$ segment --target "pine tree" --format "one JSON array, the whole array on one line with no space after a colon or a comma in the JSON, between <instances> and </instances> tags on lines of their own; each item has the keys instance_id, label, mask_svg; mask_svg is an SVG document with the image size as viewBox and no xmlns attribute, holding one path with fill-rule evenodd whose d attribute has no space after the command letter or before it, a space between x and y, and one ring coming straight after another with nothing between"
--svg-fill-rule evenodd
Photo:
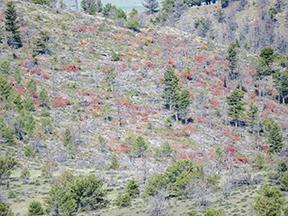
<instances>
[{"instance_id":1,"label":"pine tree","mask_svg":"<svg viewBox=\"0 0 288 216\"><path fill-rule=\"evenodd\" d=\"M177 101L177 118L180 117L180 119L184 120L186 124L187 120L187 110L190 104L191 104L190 95L189 91L186 89L183 89L179 90Z\"/></svg>"},{"instance_id":2,"label":"pine tree","mask_svg":"<svg viewBox=\"0 0 288 216\"><path fill-rule=\"evenodd\" d=\"M230 45L228 49L228 54L227 59L229 62L229 67L230 71L229 75L230 79L233 79L231 80L238 78L239 74L235 72L235 70L237 66L237 52L238 44L239 43L235 42L231 44Z\"/></svg>"},{"instance_id":3,"label":"pine tree","mask_svg":"<svg viewBox=\"0 0 288 216\"><path fill-rule=\"evenodd\" d=\"M274 123L269 131L268 140L268 141L270 145L270 152L272 153L276 153L280 151L284 145L283 141L283 137L280 126L276 123Z\"/></svg>"},{"instance_id":4,"label":"pine tree","mask_svg":"<svg viewBox=\"0 0 288 216\"><path fill-rule=\"evenodd\" d=\"M84 12L89 14L91 15L95 15L96 13L100 13L102 10L102 5L101 0L82 0L81 2L81 6Z\"/></svg>"},{"instance_id":5,"label":"pine tree","mask_svg":"<svg viewBox=\"0 0 288 216\"><path fill-rule=\"evenodd\" d=\"M236 120L236 127L238 126L237 121L241 120L243 116L243 114L245 110L244 108L245 102L243 101L244 97L244 92L238 88L234 90L226 99L227 104L229 105L229 109L228 114L232 119L232 120Z\"/></svg>"},{"instance_id":6,"label":"pine tree","mask_svg":"<svg viewBox=\"0 0 288 216\"><path fill-rule=\"evenodd\" d=\"M169 109L170 110L172 110L172 108L175 108L177 100L179 89L179 88L178 84L179 80L173 69L173 68L170 67L165 71L164 76L164 93L165 107Z\"/></svg>"},{"instance_id":7,"label":"pine tree","mask_svg":"<svg viewBox=\"0 0 288 216\"><path fill-rule=\"evenodd\" d=\"M144 0L143 5L147 10L148 15L149 14L152 14L158 12L159 10L159 5L158 0Z\"/></svg>"},{"instance_id":8,"label":"pine tree","mask_svg":"<svg viewBox=\"0 0 288 216\"><path fill-rule=\"evenodd\" d=\"M288 103L288 70L285 70L287 71L281 73L281 72L274 74L273 79L274 77L275 84L279 94L279 99L280 103Z\"/></svg>"},{"instance_id":9,"label":"pine tree","mask_svg":"<svg viewBox=\"0 0 288 216\"><path fill-rule=\"evenodd\" d=\"M258 106L252 103L249 106L249 110L247 112L247 122L253 132L254 125L255 126L257 124L259 111Z\"/></svg>"},{"instance_id":10,"label":"pine tree","mask_svg":"<svg viewBox=\"0 0 288 216\"><path fill-rule=\"evenodd\" d=\"M41 32L39 37L34 39L33 42L33 47L32 56L35 57L38 55L49 54L50 52L50 51L47 47L47 42L49 41L49 37L46 32Z\"/></svg>"},{"instance_id":11,"label":"pine tree","mask_svg":"<svg viewBox=\"0 0 288 216\"><path fill-rule=\"evenodd\" d=\"M11 34L8 38L8 42L7 40L8 45L16 49L22 47L22 43L20 35L19 28L20 28L18 24L16 10L15 6L13 2L8 2L6 6L5 15L5 27L6 31L11 33Z\"/></svg>"},{"instance_id":12,"label":"pine tree","mask_svg":"<svg viewBox=\"0 0 288 216\"><path fill-rule=\"evenodd\" d=\"M40 92L39 96L42 108L43 107L49 107L49 98L47 90L44 88L40 91Z\"/></svg>"}]
</instances>

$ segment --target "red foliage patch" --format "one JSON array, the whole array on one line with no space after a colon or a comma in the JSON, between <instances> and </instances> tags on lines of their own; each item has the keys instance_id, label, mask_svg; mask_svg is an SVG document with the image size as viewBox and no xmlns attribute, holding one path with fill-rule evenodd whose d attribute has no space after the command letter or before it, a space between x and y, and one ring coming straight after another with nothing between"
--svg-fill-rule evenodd
<instances>
[{"instance_id":1,"label":"red foliage patch","mask_svg":"<svg viewBox=\"0 0 288 216\"><path fill-rule=\"evenodd\" d=\"M43 72L42 76L44 79L49 80L50 78L50 74L47 72Z\"/></svg>"},{"instance_id":2,"label":"red foliage patch","mask_svg":"<svg viewBox=\"0 0 288 216\"><path fill-rule=\"evenodd\" d=\"M236 163L241 164L247 164L248 162L248 158L244 156L237 156L234 160Z\"/></svg>"},{"instance_id":3,"label":"red foliage patch","mask_svg":"<svg viewBox=\"0 0 288 216\"><path fill-rule=\"evenodd\" d=\"M263 144L259 146L261 150L267 153L268 151L269 153L270 146L269 148L269 144Z\"/></svg>"},{"instance_id":4,"label":"red foliage patch","mask_svg":"<svg viewBox=\"0 0 288 216\"><path fill-rule=\"evenodd\" d=\"M39 76L41 76L42 72L40 68L39 67L35 67L31 69L30 72L31 74L35 74Z\"/></svg>"},{"instance_id":5,"label":"red foliage patch","mask_svg":"<svg viewBox=\"0 0 288 216\"><path fill-rule=\"evenodd\" d=\"M196 122L199 123L207 123L207 119L205 117L201 116L197 116L196 118Z\"/></svg>"},{"instance_id":6,"label":"red foliage patch","mask_svg":"<svg viewBox=\"0 0 288 216\"><path fill-rule=\"evenodd\" d=\"M59 108L67 106L72 104L72 102L68 99L66 99L61 96L53 100L52 105L54 108Z\"/></svg>"},{"instance_id":7,"label":"red foliage patch","mask_svg":"<svg viewBox=\"0 0 288 216\"><path fill-rule=\"evenodd\" d=\"M195 59L196 62L201 63L205 62L207 59L204 55L198 54L200 55L196 55L194 59Z\"/></svg>"},{"instance_id":8,"label":"red foliage patch","mask_svg":"<svg viewBox=\"0 0 288 216\"><path fill-rule=\"evenodd\" d=\"M272 101L267 103L264 105L264 110L268 110L272 112L274 112L276 107L276 106L275 102Z\"/></svg>"},{"instance_id":9,"label":"red foliage patch","mask_svg":"<svg viewBox=\"0 0 288 216\"><path fill-rule=\"evenodd\" d=\"M216 99L211 99L209 102L212 108L215 109L219 107L220 102Z\"/></svg>"},{"instance_id":10,"label":"red foliage patch","mask_svg":"<svg viewBox=\"0 0 288 216\"><path fill-rule=\"evenodd\" d=\"M225 128L223 134L228 137L234 141L240 141L241 138L240 135L235 133L228 128Z\"/></svg>"},{"instance_id":11,"label":"red foliage patch","mask_svg":"<svg viewBox=\"0 0 288 216\"><path fill-rule=\"evenodd\" d=\"M224 151L226 154L226 155L231 157L235 156L236 152L237 152L237 148L233 145L231 145L227 146L224 150Z\"/></svg>"},{"instance_id":12,"label":"red foliage patch","mask_svg":"<svg viewBox=\"0 0 288 216\"><path fill-rule=\"evenodd\" d=\"M183 72L180 74L181 78L184 78L188 80L192 80L193 79L192 75L193 75L192 71L185 71L187 72Z\"/></svg>"},{"instance_id":13,"label":"red foliage patch","mask_svg":"<svg viewBox=\"0 0 288 216\"><path fill-rule=\"evenodd\" d=\"M193 133L197 132L198 130L190 124L186 126L182 129L182 130L185 135L188 136L192 134Z\"/></svg>"},{"instance_id":14,"label":"red foliage patch","mask_svg":"<svg viewBox=\"0 0 288 216\"><path fill-rule=\"evenodd\" d=\"M155 68L155 64L151 61L145 61L144 64L145 64L145 68L151 69Z\"/></svg>"},{"instance_id":15,"label":"red foliage patch","mask_svg":"<svg viewBox=\"0 0 288 216\"><path fill-rule=\"evenodd\" d=\"M75 72L79 70L79 66L78 66L74 64L68 64L70 65L65 65L63 68L64 71L69 72Z\"/></svg>"},{"instance_id":16,"label":"red foliage patch","mask_svg":"<svg viewBox=\"0 0 288 216\"><path fill-rule=\"evenodd\" d=\"M14 87L17 94L22 95L24 95L26 90L25 89L23 86L19 85L15 85L15 87Z\"/></svg>"},{"instance_id":17,"label":"red foliage patch","mask_svg":"<svg viewBox=\"0 0 288 216\"><path fill-rule=\"evenodd\" d=\"M177 62L176 61L175 59L169 59L168 62L168 64L174 67L176 67Z\"/></svg>"},{"instance_id":18,"label":"red foliage patch","mask_svg":"<svg viewBox=\"0 0 288 216\"><path fill-rule=\"evenodd\" d=\"M80 26L78 30L80 32L92 32L97 30L97 27L95 26L91 26L83 25L85 26Z\"/></svg>"},{"instance_id":19,"label":"red foliage patch","mask_svg":"<svg viewBox=\"0 0 288 216\"><path fill-rule=\"evenodd\" d=\"M128 145L126 144L122 144L118 145L110 147L110 148L113 152L120 153L127 153L128 151Z\"/></svg>"}]
</instances>

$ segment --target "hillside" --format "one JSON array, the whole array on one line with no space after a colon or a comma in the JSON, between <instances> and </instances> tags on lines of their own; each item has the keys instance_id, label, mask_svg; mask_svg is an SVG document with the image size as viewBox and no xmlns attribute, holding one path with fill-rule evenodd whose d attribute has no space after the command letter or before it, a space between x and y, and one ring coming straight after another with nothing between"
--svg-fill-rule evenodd
<instances>
[{"instance_id":1,"label":"hillside","mask_svg":"<svg viewBox=\"0 0 288 216\"><path fill-rule=\"evenodd\" d=\"M45 209L54 209L44 215L183 215L195 210L202 213L209 208L219 209L223 215L257 215L254 205L258 189L267 184L280 185L278 168L282 160L287 163L288 109L285 98L279 99L279 90L273 74L259 78L259 55L240 46L237 50L236 79L230 79L231 64L227 59L228 43L220 41L221 27L216 23L213 32L219 34L215 40L202 37L189 20L209 14L213 5L194 8L186 12L174 26L154 26L144 27L139 31L129 30L116 20L102 17L57 10L23 1L15 1L23 46L17 50L6 43L9 34L4 31L6 6L1 4L0 23L4 37L0 47L1 95L0 99L1 113L0 151L1 159L8 155L18 161L10 176L0 175L0 201L9 205L15 215L27 215L30 203L34 200L40 201ZM67 197L52 200L52 185L59 183L59 189L68 187L63 179L73 179L70 174L87 176L91 174L103 181L103 187L107 193L105 206L84 208L85 200L71 213L64 212L74 204L64 202ZM165 108L166 73L170 69L177 76L177 89L188 90L189 102L182 98L184 109L183 114L179 104L174 105L176 110ZM140 196L132 197L131 205L117 206L118 195L124 191L132 178L139 184ZM235 90L243 91L243 113L235 118L231 117L231 108L227 100ZM281 75L287 71L288 58L275 48L275 59L270 66ZM255 11L244 10L236 16L243 19ZM278 138L283 145L280 149L272 150ZM148 186L154 186L160 191L152 194L153 189L147 194ZM149 177L160 173L164 174L154 182ZM94 198L100 204L102 197L100 192ZM179 171L176 165L182 161L186 163ZM287 200L286 186L280 193ZM79 180L87 188L93 187L87 182ZM259 110L251 115L253 105ZM282 23L279 27L287 36L287 29L282 29ZM284 12L276 18L282 21ZM169 183L161 182L165 177ZM261 48L270 44L262 43ZM284 201L283 209L288 207Z\"/></svg>"},{"instance_id":2,"label":"hillside","mask_svg":"<svg viewBox=\"0 0 288 216\"><path fill-rule=\"evenodd\" d=\"M288 5L286 1L280 0L265 0L257 2L250 0L231 0L228 7L219 9L218 4L207 5L198 7L186 8L179 12L182 16L178 17L176 8L171 18L165 23L167 24L188 32L194 32L203 37L221 44L230 44L237 38L243 48L251 52L259 53L262 47L271 46L280 52L288 54L287 39L286 35L288 30Z\"/></svg>"}]
</instances>

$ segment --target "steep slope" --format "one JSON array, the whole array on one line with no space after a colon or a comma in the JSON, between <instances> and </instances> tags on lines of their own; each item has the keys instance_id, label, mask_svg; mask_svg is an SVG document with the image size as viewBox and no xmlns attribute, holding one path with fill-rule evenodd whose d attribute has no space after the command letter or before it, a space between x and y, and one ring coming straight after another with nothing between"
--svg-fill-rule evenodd
<instances>
[{"instance_id":1,"label":"steep slope","mask_svg":"<svg viewBox=\"0 0 288 216\"><path fill-rule=\"evenodd\" d=\"M34 130L23 139L16 139L16 144L8 145L1 139L1 154L13 153L19 162L19 166L12 176L9 189L4 189L5 199L12 207L12 211L23 216L31 200L38 199L44 202L51 184L66 168L76 174L95 173L104 180L109 191L110 208L89 212L82 215L148 215L151 204L149 199L140 197L133 201L132 207L119 209L113 205L117 193L123 189L125 183L133 177L138 181L142 192L147 178L151 174L164 171L167 166L180 159L188 159L200 166L213 183L207 188L199 183L195 187L198 191L192 190L185 201L172 198L169 202L171 215L179 215L192 209L204 210L208 206L220 208L227 215L249 215L253 210L252 202L257 188L269 180L264 169L255 168L255 160L260 156L268 170L274 169L281 155L284 155L287 148L288 108L286 104L280 104L275 100L277 92L271 77L256 82L263 87L264 96L257 95L255 84L257 57L244 50L239 51L238 65L240 76L239 80L228 80L229 65L226 59L227 47L177 29L168 27L144 29L138 33L117 26L112 20L61 11L57 13L50 9L19 1L16 5L20 23L23 47L16 50L11 48L5 43L0 44L0 59L10 61L13 73L7 77L12 88L25 99L32 98L35 108L32 112L36 125ZM280 154L272 157L267 150L267 137L251 133L247 127L236 127L230 124L226 97L238 86L245 90L245 104L256 103L259 109L259 122L270 117L281 125L285 142L285 146ZM192 97L188 112L188 124L173 120L173 113L163 107L164 74L168 66L174 68L182 86L189 90ZM148 149L142 157L133 157L129 151L132 140L139 136L144 137L148 144ZM34 40L39 37L41 30L50 38L46 45L49 50L46 54L33 57ZM14 110L4 110L5 104L1 101L1 116L12 129L21 114ZM174 149L166 156L159 156L156 151L167 143ZM117 170L110 170L109 166L113 154L117 155L121 167ZM40 94L41 90L46 88L48 96L48 106L43 106ZM31 171L27 182L20 180L21 171L26 167ZM46 179L41 176L41 170L47 173L47 165L52 177ZM237 183L248 179L250 183L241 188ZM16 80L15 71L20 71L21 81ZM0 16L1 26L4 21L3 9ZM11 190L17 194L17 198L11 198ZM226 189L232 192L226 200ZM33 154L27 154L27 149L31 150ZM69 145L65 145L68 136ZM200 204L204 199L206 204Z\"/></svg>"}]
</instances>

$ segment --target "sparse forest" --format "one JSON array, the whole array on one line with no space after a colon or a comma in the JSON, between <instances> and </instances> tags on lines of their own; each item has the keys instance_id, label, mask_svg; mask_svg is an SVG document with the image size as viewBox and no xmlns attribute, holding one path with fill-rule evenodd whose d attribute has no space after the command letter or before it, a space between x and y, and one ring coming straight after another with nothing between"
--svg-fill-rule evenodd
<instances>
[{"instance_id":1,"label":"sparse forest","mask_svg":"<svg viewBox=\"0 0 288 216\"><path fill-rule=\"evenodd\" d=\"M99 0L73 0L73 7L64 0L2 0L0 6L0 216L72 216L76 215L131 216L288 216L288 2L284 0L143 0L141 10L129 9Z\"/></svg>"}]
</instances>

